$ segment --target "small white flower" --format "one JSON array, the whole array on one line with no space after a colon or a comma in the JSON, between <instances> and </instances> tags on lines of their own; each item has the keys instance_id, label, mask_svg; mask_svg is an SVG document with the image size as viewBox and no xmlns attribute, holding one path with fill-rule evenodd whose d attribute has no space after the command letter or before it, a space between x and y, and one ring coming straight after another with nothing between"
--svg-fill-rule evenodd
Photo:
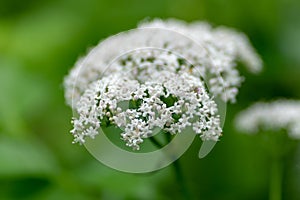
<instances>
[{"instance_id":1,"label":"small white flower","mask_svg":"<svg viewBox=\"0 0 300 200\"><path fill-rule=\"evenodd\" d=\"M285 129L288 133L291 138L300 139L300 101L294 100L278 100L268 103L258 102L248 108L240 113L238 115L236 119L236 126L239 131L248 133L253 134L264 130L273 131L277 131L281 129Z\"/></svg>"}]
</instances>

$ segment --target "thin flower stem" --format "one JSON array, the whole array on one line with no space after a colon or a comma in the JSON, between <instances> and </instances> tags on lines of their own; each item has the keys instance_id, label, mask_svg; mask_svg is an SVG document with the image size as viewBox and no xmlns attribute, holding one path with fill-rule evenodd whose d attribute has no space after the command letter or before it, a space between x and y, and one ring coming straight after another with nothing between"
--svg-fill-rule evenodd
<instances>
[{"instance_id":1,"label":"thin flower stem","mask_svg":"<svg viewBox=\"0 0 300 200\"><path fill-rule=\"evenodd\" d=\"M184 199L189 200L191 199L190 195L186 186L186 182L184 178L180 163L178 159L172 163L172 164L174 171L175 169L176 178L181 190L182 196L183 194ZM164 134L167 141L168 142L170 142L172 139L171 134L167 133Z\"/></svg>"},{"instance_id":2,"label":"thin flower stem","mask_svg":"<svg viewBox=\"0 0 300 200\"><path fill-rule=\"evenodd\" d=\"M179 160L175 160L172 164L173 168L175 172L177 181L180 187L181 192L185 200L190 200L191 198L185 183L186 183L186 182L183 175L182 170L180 165Z\"/></svg>"},{"instance_id":3,"label":"thin flower stem","mask_svg":"<svg viewBox=\"0 0 300 200\"><path fill-rule=\"evenodd\" d=\"M282 198L282 166L280 158L273 158L273 162L272 164L270 173L271 173L270 179L270 183L269 198L271 200L281 200Z\"/></svg>"},{"instance_id":4,"label":"thin flower stem","mask_svg":"<svg viewBox=\"0 0 300 200\"><path fill-rule=\"evenodd\" d=\"M161 148L164 146L157 140L153 137L148 138L150 139L150 140L156 147Z\"/></svg>"},{"instance_id":5,"label":"thin flower stem","mask_svg":"<svg viewBox=\"0 0 300 200\"><path fill-rule=\"evenodd\" d=\"M186 182L184 178L180 164L178 159L172 163L172 165L176 176L176 180L180 188L181 193L184 199L186 200L190 200L191 198L186 186ZM150 140L156 147L161 148L164 146L157 140L153 137L149 137ZM169 143L171 140L171 138L169 133L164 133L166 137L166 139Z\"/></svg>"}]
</instances>

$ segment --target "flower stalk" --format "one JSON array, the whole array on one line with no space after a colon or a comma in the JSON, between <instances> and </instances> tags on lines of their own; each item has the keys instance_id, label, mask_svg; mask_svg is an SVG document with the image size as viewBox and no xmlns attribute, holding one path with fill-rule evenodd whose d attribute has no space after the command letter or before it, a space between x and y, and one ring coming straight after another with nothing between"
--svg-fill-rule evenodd
<instances>
[{"instance_id":1,"label":"flower stalk","mask_svg":"<svg viewBox=\"0 0 300 200\"><path fill-rule=\"evenodd\" d=\"M177 183L180 189L181 194L183 199L188 200L192 199L186 185L186 181L184 177L180 163L178 159L174 161L171 166L172 166L173 169L175 174ZM163 147L163 146L159 141L154 138L156 137L149 137L150 141L157 147L159 148L159 149ZM170 134L165 134L167 142L170 142L171 140Z\"/></svg>"},{"instance_id":2,"label":"flower stalk","mask_svg":"<svg viewBox=\"0 0 300 200\"><path fill-rule=\"evenodd\" d=\"M282 181L283 169L282 162L280 158L281 157L274 157L272 160L271 168L270 173L270 177L269 196L269 200L281 200L282 198Z\"/></svg>"}]
</instances>

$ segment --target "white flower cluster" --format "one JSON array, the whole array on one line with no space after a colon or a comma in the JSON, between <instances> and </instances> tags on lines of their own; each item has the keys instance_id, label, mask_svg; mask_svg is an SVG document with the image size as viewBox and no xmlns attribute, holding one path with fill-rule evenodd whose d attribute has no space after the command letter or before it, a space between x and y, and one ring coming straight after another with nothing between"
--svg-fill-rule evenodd
<instances>
[{"instance_id":1,"label":"white flower cluster","mask_svg":"<svg viewBox=\"0 0 300 200\"><path fill-rule=\"evenodd\" d=\"M173 134L180 133L186 126L192 126L194 131L204 140L210 140L217 141L221 134L220 119L215 101L209 96L203 83L205 79L210 92L215 96L221 97L225 102L229 101L234 102L240 85L243 79L235 68L238 61L244 62L252 72L258 72L261 68L261 60L251 46L246 36L231 29L225 28L212 28L209 24L196 22L189 24L178 20L154 21L141 23L138 28L109 38L103 41L84 58L80 59L65 80L65 98L79 116L72 119L74 127L71 132L75 138L74 142L84 143L86 137L94 138L102 126L115 125L123 130L121 137L127 145L137 150L144 139L151 136L157 128Z\"/></svg>"},{"instance_id":2,"label":"white flower cluster","mask_svg":"<svg viewBox=\"0 0 300 200\"><path fill-rule=\"evenodd\" d=\"M88 56L78 61L65 80L65 94L67 102L73 107L87 88L89 84L99 79L105 73L109 74L117 72L121 68L131 70L131 66L143 64L145 68L162 52L158 53L158 49L172 52L174 63L185 60L190 63L185 70L181 68L176 70L188 71L191 75L199 77L201 76L207 80L210 91L216 96L218 96L226 102L229 101L234 102L238 92L238 88L243 80L236 68L237 62L240 61L244 63L251 72L257 72L261 70L262 61L252 47L247 37L243 34L232 29L223 27L213 28L208 24L202 22L186 23L182 21L172 19L163 21L158 19L150 22L144 22L139 25L139 28L111 37L103 41L88 54ZM147 49L144 53L155 54L150 56L145 55L137 55L138 58L132 58L130 55L134 49ZM164 65L164 62L160 63L156 63L156 70L169 70L174 71L173 67ZM118 66L110 64L112 61L120 56L121 54L124 63ZM148 56L148 59L143 59L144 56ZM170 60L170 55L166 57ZM163 54L160 58L163 60Z\"/></svg>"},{"instance_id":3,"label":"white flower cluster","mask_svg":"<svg viewBox=\"0 0 300 200\"><path fill-rule=\"evenodd\" d=\"M139 144L143 142L143 139L151 136L156 128L167 131L172 134L179 133L187 126L192 126L195 132L200 135L203 140L212 140L217 141L221 134L220 121L217 111L217 106L207 93L201 81L197 78L186 73L177 74L169 71L160 71L162 72L150 74L149 80L144 83L140 83L129 75L127 76L123 73L117 73L103 78L91 84L82 96L77 105L79 117L73 119L74 128L71 132L75 138L75 142L85 143L85 136L94 137L97 133L101 125L109 123L116 125L125 131L120 136L126 143L126 145L135 149L139 149Z\"/></svg>"},{"instance_id":4,"label":"white flower cluster","mask_svg":"<svg viewBox=\"0 0 300 200\"><path fill-rule=\"evenodd\" d=\"M300 101L292 100L279 100L269 103L259 102L251 106L244 111L239 114L236 119L236 128L242 132L252 133L256 133L262 130L277 131L281 129L285 129L288 133L291 138L300 139Z\"/></svg>"}]
</instances>

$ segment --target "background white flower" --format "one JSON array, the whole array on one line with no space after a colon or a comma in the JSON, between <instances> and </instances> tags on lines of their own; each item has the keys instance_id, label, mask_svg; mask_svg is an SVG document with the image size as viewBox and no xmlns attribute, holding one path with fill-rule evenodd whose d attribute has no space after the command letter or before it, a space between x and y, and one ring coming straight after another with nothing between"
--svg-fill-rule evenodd
<instances>
[{"instance_id":1,"label":"background white flower","mask_svg":"<svg viewBox=\"0 0 300 200\"><path fill-rule=\"evenodd\" d=\"M251 134L256 133L260 131L266 130L271 131L277 131L281 129L285 129L288 133L291 138L300 139L300 101L296 100L278 100L269 103L261 102L256 103L240 113L238 115L236 119L236 128L242 132L250 133Z\"/></svg>"}]
</instances>

